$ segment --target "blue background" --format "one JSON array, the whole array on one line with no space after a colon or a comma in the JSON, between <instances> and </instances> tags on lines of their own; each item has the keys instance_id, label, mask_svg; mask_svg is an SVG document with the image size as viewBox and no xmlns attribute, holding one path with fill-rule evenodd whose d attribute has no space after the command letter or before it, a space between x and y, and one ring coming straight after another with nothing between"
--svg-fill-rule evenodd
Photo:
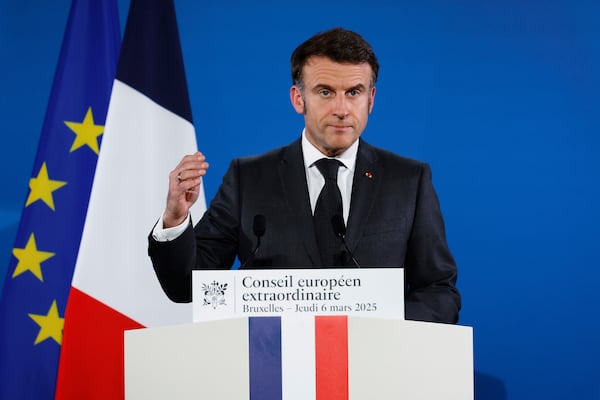
<instances>
[{"instance_id":1,"label":"blue background","mask_svg":"<svg viewBox=\"0 0 600 400\"><path fill-rule=\"evenodd\" d=\"M358 31L373 45L381 65L374 110L363 138L371 143L430 163L446 220L448 240L459 266L459 286L464 300L460 323L474 327L477 399L600 399L600 265L597 259L600 235L599 143L600 121L600 2L564 0L531 1L503 0L348 1L256 2L178 0L176 6L199 146L211 163L210 175L205 178L206 199L211 200L232 157L258 153L289 142L299 136L304 122L289 105L289 57L294 47L315 32L338 25ZM0 288L4 279L28 185L70 4L68 0L0 0L0 122L0 176L3 187L0 203ZM123 29L129 1L119 0Z\"/></svg>"}]
</instances>

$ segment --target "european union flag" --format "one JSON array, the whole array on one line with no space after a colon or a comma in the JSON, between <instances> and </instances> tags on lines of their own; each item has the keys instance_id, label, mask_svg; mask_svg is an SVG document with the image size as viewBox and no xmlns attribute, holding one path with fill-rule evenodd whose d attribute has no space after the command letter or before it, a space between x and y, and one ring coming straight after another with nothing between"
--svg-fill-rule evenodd
<instances>
[{"instance_id":1,"label":"european union flag","mask_svg":"<svg viewBox=\"0 0 600 400\"><path fill-rule=\"evenodd\" d=\"M31 178L0 303L0 399L53 399L61 344L65 310L84 223L119 53L120 33L117 2L113 0L73 0L69 16Z\"/></svg>"}]
</instances>

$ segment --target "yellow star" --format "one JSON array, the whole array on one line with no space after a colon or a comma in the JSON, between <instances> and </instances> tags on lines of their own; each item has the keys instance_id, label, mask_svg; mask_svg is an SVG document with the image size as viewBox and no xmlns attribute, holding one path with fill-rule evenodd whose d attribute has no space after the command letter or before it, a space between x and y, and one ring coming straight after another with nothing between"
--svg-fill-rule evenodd
<instances>
[{"instance_id":1,"label":"yellow star","mask_svg":"<svg viewBox=\"0 0 600 400\"><path fill-rule=\"evenodd\" d=\"M85 145L89 146L97 155L99 152L98 137L104 132L104 125L96 125L95 126L91 107L89 107L82 123L77 122L65 121L64 122L76 135L75 139L69 152L71 152Z\"/></svg>"},{"instance_id":2,"label":"yellow star","mask_svg":"<svg viewBox=\"0 0 600 400\"><path fill-rule=\"evenodd\" d=\"M26 202L26 207L38 200L41 200L49 206L53 211L55 210L52 192L62 187L67 184L67 182L54 180L49 179L46 163L44 162L41 167L37 177L30 179L29 186L31 190Z\"/></svg>"},{"instance_id":3,"label":"yellow star","mask_svg":"<svg viewBox=\"0 0 600 400\"><path fill-rule=\"evenodd\" d=\"M34 343L36 345L49 338L54 339L60 346L62 341L62 336L64 324L64 318L59 317L56 300L54 300L49 310L47 315L28 314L30 318L36 322L41 327Z\"/></svg>"},{"instance_id":4,"label":"yellow star","mask_svg":"<svg viewBox=\"0 0 600 400\"><path fill-rule=\"evenodd\" d=\"M29 271L36 276L39 280L43 282L41 267L41 263L54 256L55 253L43 251L38 251L35 239L33 232L29 238L25 248L13 248L13 255L19 260L12 276L13 278L27 271Z\"/></svg>"}]
</instances>

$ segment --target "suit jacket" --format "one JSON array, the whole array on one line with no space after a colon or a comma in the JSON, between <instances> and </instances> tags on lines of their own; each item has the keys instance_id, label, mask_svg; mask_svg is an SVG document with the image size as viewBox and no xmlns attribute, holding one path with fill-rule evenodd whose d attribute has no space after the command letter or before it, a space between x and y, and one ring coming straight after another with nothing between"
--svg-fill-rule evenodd
<instances>
[{"instance_id":1,"label":"suit jacket","mask_svg":"<svg viewBox=\"0 0 600 400\"><path fill-rule=\"evenodd\" d=\"M243 263L250 255L256 242L253 230L253 219L258 214L265 215L266 230L255 258L249 264L251 268L314 268L322 265L315 236L300 139L290 144L258 156L246 157L233 160L216 195L205 214L195 227L191 225L178 239L168 242L158 242L149 236L149 254L161 285L170 299L179 302L191 302L191 270L196 269L229 269L237 256ZM347 245L362 267L405 267L405 313L407 319L453 323L457 322L460 308L460 296L456 288L457 268L446 242L444 225L439 203L432 184L430 168L427 164L399 156L385 150L374 147L360 139L353 184L346 234Z\"/></svg>"}]
</instances>

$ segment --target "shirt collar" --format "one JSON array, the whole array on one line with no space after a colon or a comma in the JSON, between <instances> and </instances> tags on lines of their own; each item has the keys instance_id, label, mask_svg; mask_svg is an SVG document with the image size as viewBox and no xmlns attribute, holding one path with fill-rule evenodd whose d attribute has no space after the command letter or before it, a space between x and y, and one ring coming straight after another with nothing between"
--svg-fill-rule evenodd
<instances>
[{"instance_id":1,"label":"shirt collar","mask_svg":"<svg viewBox=\"0 0 600 400\"><path fill-rule=\"evenodd\" d=\"M305 169L307 169L314 165L315 162L327 156L321 153L315 146L310 143L306 137L305 128L302 133L302 138L301 142L304 160ZM352 173L354 170L359 141L358 138L348 149L338 156L333 157L343 163L345 167L349 169Z\"/></svg>"}]
</instances>

